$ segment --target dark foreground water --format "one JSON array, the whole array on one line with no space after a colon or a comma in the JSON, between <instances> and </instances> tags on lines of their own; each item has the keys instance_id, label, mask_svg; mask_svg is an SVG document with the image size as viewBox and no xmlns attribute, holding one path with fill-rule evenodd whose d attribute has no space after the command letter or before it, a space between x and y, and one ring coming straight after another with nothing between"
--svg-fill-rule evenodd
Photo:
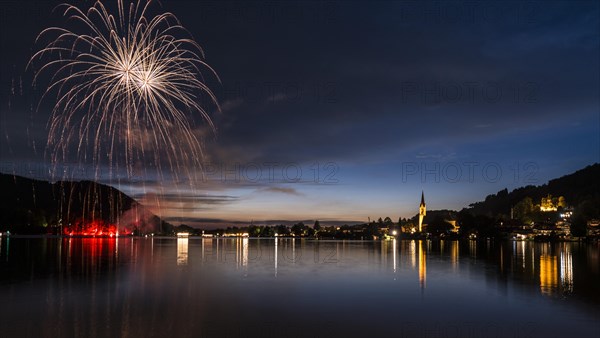
<instances>
[{"instance_id":1,"label":"dark foreground water","mask_svg":"<svg viewBox=\"0 0 600 338\"><path fill-rule=\"evenodd\" d=\"M600 337L600 248L599 244L510 242L402 241L323 241L280 239L161 239L157 238L73 239L18 238L0 239L0 337L54 337L65 336L90 337L440 337Z\"/></svg>"}]
</instances>

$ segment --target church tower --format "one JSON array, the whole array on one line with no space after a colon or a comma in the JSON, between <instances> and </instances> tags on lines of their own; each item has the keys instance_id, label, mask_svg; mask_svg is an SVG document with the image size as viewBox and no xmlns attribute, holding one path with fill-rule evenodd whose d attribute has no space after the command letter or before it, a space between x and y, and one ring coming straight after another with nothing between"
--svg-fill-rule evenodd
<instances>
[{"instance_id":1,"label":"church tower","mask_svg":"<svg viewBox=\"0 0 600 338\"><path fill-rule=\"evenodd\" d=\"M420 202L419 213L419 232L422 232L422 228L423 220L426 214L426 204L424 198L424 193L422 190L421 204Z\"/></svg>"}]
</instances>

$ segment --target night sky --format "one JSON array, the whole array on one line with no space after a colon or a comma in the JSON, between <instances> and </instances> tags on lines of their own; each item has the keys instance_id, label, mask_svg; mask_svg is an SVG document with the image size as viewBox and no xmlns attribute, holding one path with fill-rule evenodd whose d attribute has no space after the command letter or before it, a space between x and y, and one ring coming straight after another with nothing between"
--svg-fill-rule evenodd
<instances>
[{"instance_id":1,"label":"night sky","mask_svg":"<svg viewBox=\"0 0 600 338\"><path fill-rule=\"evenodd\" d=\"M243 2L191 1L164 1L150 12L172 11L205 50L207 60L222 80L208 79L221 104L221 111L211 110L217 133L204 133L205 179L192 189L161 181L148 173L118 186L174 223L210 226L225 221L251 222L313 220L344 222L362 222L380 217L411 217L417 213L422 189L429 209L460 209L502 189L542 183L600 161L600 73L599 64L600 4L595 1L439 1L428 3L416 1L384 2ZM0 1L0 171L47 179L45 148L48 133L46 127L52 102L39 103L39 90L31 87L31 72L24 68L37 47L34 43L37 34L47 26L65 24L59 13L51 13L58 1ZM91 2L75 2L85 8Z\"/></svg>"}]
</instances>

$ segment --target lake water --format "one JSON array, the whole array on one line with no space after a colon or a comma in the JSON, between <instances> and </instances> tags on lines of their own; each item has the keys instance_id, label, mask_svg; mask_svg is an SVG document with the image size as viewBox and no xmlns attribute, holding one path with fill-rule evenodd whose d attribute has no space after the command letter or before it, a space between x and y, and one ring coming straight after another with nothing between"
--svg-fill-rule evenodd
<instances>
[{"instance_id":1,"label":"lake water","mask_svg":"<svg viewBox=\"0 0 600 338\"><path fill-rule=\"evenodd\" d=\"M600 244L561 243L446 241L327 241L280 239L176 239L172 238L66 239L5 237L0 240L0 337L54 337L63 336L94 337L490 337L600 337Z\"/></svg>"}]
</instances>

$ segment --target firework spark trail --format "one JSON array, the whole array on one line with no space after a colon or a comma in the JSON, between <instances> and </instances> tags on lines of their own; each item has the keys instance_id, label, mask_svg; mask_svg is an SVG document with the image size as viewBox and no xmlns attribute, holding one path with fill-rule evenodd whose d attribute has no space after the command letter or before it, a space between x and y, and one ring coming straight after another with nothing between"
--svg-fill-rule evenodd
<instances>
[{"instance_id":1,"label":"firework spark trail","mask_svg":"<svg viewBox=\"0 0 600 338\"><path fill-rule=\"evenodd\" d=\"M39 75L55 69L44 96L56 90L57 97L49 123L48 149L53 162L66 161L75 146L77 159L84 163L91 157L97 173L103 160L108 161L110 176L119 169L119 160L123 161L128 178L133 177L135 161L152 160L161 176L164 159L171 173L176 178L182 171L191 176L191 168L201 168L202 146L193 126L194 114L199 114L214 132L214 125L200 102L206 97L218 109L216 97L204 81L201 70L206 70L218 80L215 72L204 60L204 52L172 13L165 13L148 18L149 1L138 0L127 7L119 0L117 19L99 0L85 12L73 5L65 4L58 7L64 9L63 14L80 29L50 27L41 32L36 42L50 35L55 37L31 58L30 64L49 55L53 58L40 68L34 79L35 84ZM181 38L175 36L181 33L187 37Z\"/></svg>"}]
</instances>

